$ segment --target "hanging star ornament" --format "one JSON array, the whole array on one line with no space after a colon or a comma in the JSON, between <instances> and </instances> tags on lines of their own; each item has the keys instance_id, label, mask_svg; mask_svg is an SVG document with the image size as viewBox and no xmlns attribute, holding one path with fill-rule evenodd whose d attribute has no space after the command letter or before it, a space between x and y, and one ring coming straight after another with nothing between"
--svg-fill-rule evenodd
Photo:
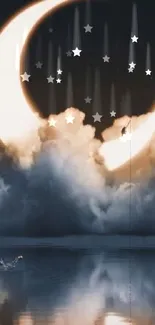
<instances>
[{"instance_id":1,"label":"hanging star ornament","mask_svg":"<svg viewBox=\"0 0 155 325\"><path fill-rule=\"evenodd\" d=\"M146 75L151 75L151 71L152 70L148 69L144 72L146 72Z\"/></svg>"},{"instance_id":2,"label":"hanging star ornament","mask_svg":"<svg viewBox=\"0 0 155 325\"><path fill-rule=\"evenodd\" d=\"M60 69L58 69L57 72L58 75L61 75L63 71Z\"/></svg>"},{"instance_id":3,"label":"hanging star ornament","mask_svg":"<svg viewBox=\"0 0 155 325\"><path fill-rule=\"evenodd\" d=\"M49 83L54 83L54 79L51 75L47 78L48 82Z\"/></svg>"},{"instance_id":4,"label":"hanging star ornament","mask_svg":"<svg viewBox=\"0 0 155 325\"><path fill-rule=\"evenodd\" d=\"M76 47L74 51L73 49L72 51L74 54L74 56L80 56L80 55L82 51L83 50L78 49L78 47Z\"/></svg>"},{"instance_id":5,"label":"hanging star ornament","mask_svg":"<svg viewBox=\"0 0 155 325\"><path fill-rule=\"evenodd\" d=\"M68 115L65 117L67 124L73 124L73 122L75 118L75 117L70 114L71 115Z\"/></svg>"},{"instance_id":6,"label":"hanging star ornament","mask_svg":"<svg viewBox=\"0 0 155 325\"><path fill-rule=\"evenodd\" d=\"M131 67L129 67L128 70L129 73L133 73L134 69Z\"/></svg>"},{"instance_id":7,"label":"hanging star ornament","mask_svg":"<svg viewBox=\"0 0 155 325\"><path fill-rule=\"evenodd\" d=\"M94 115L92 115L93 119L94 119L94 123L97 122L101 122L102 114L101 116L98 112Z\"/></svg>"},{"instance_id":8,"label":"hanging star ornament","mask_svg":"<svg viewBox=\"0 0 155 325\"><path fill-rule=\"evenodd\" d=\"M132 38L131 36L132 43L136 42L136 44L138 40L138 36L137 38L135 34Z\"/></svg>"},{"instance_id":9,"label":"hanging star ornament","mask_svg":"<svg viewBox=\"0 0 155 325\"><path fill-rule=\"evenodd\" d=\"M92 100L92 98L91 98L88 96L84 99L86 104L90 104Z\"/></svg>"},{"instance_id":10,"label":"hanging star ornament","mask_svg":"<svg viewBox=\"0 0 155 325\"><path fill-rule=\"evenodd\" d=\"M89 33L87 32L91 33L92 31L93 26L92 26L88 24L85 26L84 25L85 33Z\"/></svg>"},{"instance_id":11,"label":"hanging star ornament","mask_svg":"<svg viewBox=\"0 0 155 325\"><path fill-rule=\"evenodd\" d=\"M31 75L28 75L27 72L23 72L25 73L21 75L22 81L22 82L26 81L29 82L29 79Z\"/></svg>"},{"instance_id":12,"label":"hanging star ornament","mask_svg":"<svg viewBox=\"0 0 155 325\"><path fill-rule=\"evenodd\" d=\"M136 63L135 63L132 61L133 62L129 63L130 68L131 68L135 69Z\"/></svg>"},{"instance_id":13,"label":"hanging star ornament","mask_svg":"<svg viewBox=\"0 0 155 325\"><path fill-rule=\"evenodd\" d=\"M55 119L51 118L48 120L49 127L50 126L51 127L55 127L57 122Z\"/></svg>"},{"instance_id":14,"label":"hanging star ornament","mask_svg":"<svg viewBox=\"0 0 155 325\"><path fill-rule=\"evenodd\" d=\"M67 57L71 57L72 55L72 51L67 51L66 53Z\"/></svg>"},{"instance_id":15,"label":"hanging star ornament","mask_svg":"<svg viewBox=\"0 0 155 325\"><path fill-rule=\"evenodd\" d=\"M42 64L39 60L36 64L36 68L39 69L41 69L43 64L43 62Z\"/></svg>"},{"instance_id":16,"label":"hanging star ornament","mask_svg":"<svg viewBox=\"0 0 155 325\"><path fill-rule=\"evenodd\" d=\"M110 116L113 117L117 116L116 115L116 112L114 110L110 112Z\"/></svg>"},{"instance_id":17,"label":"hanging star ornament","mask_svg":"<svg viewBox=\"0 0 155 325\"><path fill-rule=\"evenodd\" d=\"M57 84L60 84L62 80L59 78L56 79Z\"/></svg>"},{"instance_id":18,"label":"hanging star ornament","mask_svg":"<svg viewBox=\"0 0 155 325\"><path fill-rule=\"evenodd\" d=\"M110 57L106 55L103 57L102 57L104 61L105 62L109 63Z\"/></svg>"}]
</instances>

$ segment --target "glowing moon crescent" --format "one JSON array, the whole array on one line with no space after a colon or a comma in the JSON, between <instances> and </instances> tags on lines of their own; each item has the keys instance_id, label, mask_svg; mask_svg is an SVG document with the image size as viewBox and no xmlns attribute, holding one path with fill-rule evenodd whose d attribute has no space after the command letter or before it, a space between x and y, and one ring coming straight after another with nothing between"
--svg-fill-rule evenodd
<instances>
[{"instance_id":1,"label":"glowing moon crescent","mask_svg":"<svg viewBox=\"0 0 155 325\"><path fill-rule=\"evenodd\" d=\"M40 19L50 11L60 5L64 3L70 2L70 0L46 0L28 7L14 17L1 32L0 37L0 116L0 138L5 144L12 143L16 145L24 139L30 136L32 132L37 133L38 128L42 122L38 115L33 110L33 106L24 95L20 78L20 60L25 43L32 30ZM155 113L152 113L148 120L142 124L142 126L135 131L132 136L132 142L129 149L129 142L121 143L119 139L105 143L100 147L99 152L104 158L105 164L109 170L114 170L127 162L141 151L150 140L155 130ZM27 35L25 35L25 27L27 27ZM23 33L25 39L23 40Z\"/></svg>"},{"instance_id":2,"label":"glowing moon crescent","mask_svg":"<svg viewBox=\"0 0 155 325\"><path fill-rule=\"evenodd\" d=\"M38 129L41 122L41 120L38 115L34 113L32 105L24 95L21 84L20 69L20 59L25 42L34 27L40 19L50 11L60 5L69 2L69 0L47 0L35 4L28 7L14 17L1 32L0 37L0 138L5 144L12 143L16 144L23 138L27 137L32 132ZM23 42L23 36L25 29L27 26L27 36ZM18 50L19 59L17 63L17 51Z\"/></svg>"},{"instance_id":3,"label":"glowing moon crescent","mask_svg":"<svg viewBox=\"0 0 155 325\"><path fill-rule=\"evenodd\" d=\"M103 143L99 149L99 154L104 158L104 162L108 170L112 171L120 167L131 160L133 158L137 156L138 156L149 143L155 131L155 111L148 116L148 117L145 122L142 123L132 134L131 140L124 143L119 140L121 139L117 139L107 142Z\"/></svg>"}]
</instances>

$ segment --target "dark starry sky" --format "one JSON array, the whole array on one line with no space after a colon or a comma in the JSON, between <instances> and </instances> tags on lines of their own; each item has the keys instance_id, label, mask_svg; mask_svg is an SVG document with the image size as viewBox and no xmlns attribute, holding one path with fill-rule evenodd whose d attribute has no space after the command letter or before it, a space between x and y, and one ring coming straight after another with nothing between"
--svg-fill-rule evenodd
<instances>
[{"instance_id":1,"label":"dark starry sky","mask_svg":"<svg viewBox=\"0 0 155 325\"><path fill-rule=\"evenodd\" d=\"M92 34L85 34L83 27L85 24L85 1L77 2L61 8L45 19L34 33L28 45L30 55L31 81L25 86L29 94L33 99L42 115L47 117L49 113L54 113L48 106L49 101L48 96L49 87L54 87L56 96L56 112L58 113L66 108L66 93L68 72L72 72L74 95L74 106L83 110L86 114L86 123L93 123L92 116L92 105L85 104L84 99L86 97L85 88L85 79L88 66L91 70L91 90L89 95L93 98L94 81L95 69L98 68L101 76L101 100L102 112L104 119L104 123L96 125L98 131L102 130L110 124L113 120L109 117L110 103L110 93L112 82L115 86L117 116L122 115L120 108L122 97L128 89L131 93L132 109L132 114L141 114L147 112L155 98L155 30L154 26L155 10L155 2L148 0L136 0L138 12L138 32L139 40L136 46L136 69L133 74L129 74L127 69L128 67L129 45L131 34L132 6L133 2L130 0L121 0L101 1L95 0L91 2L92 25L94 26ZM80 58L76 57L66 58L67 45L68 25L69 23L71 30L71 40L73 40L74 11L76 6L78 6L80 13L81 43L82 54ZM62 84L47 84L47 73L48 43L50 39L52 40L55 72L57 68L56 64L58 49L61 45L62 53L62 68L64 72ZM0 22L1 26L17 11L28 4L33 3L35 1L21 0L10 1L6 0L3 4L0 13ZM104 25L107 21L109 32L109 53L111 60L110 64L105 64L102 59L103 51ZM43 70L35 69L36 57L36 47L38 35L42 36L43 64ZM146 45L149 41L151 48L151 63L152 77L145 76ZM49 27L53 27L53 32L49 34Z\"/></svg>"}]
</instances>

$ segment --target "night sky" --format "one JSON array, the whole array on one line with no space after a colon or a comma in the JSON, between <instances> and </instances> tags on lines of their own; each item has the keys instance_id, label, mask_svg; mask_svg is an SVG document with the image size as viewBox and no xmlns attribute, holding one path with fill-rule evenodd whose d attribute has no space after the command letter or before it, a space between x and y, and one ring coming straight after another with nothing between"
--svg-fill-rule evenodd
<instances>
[{"instance_id":1,"label":"night sky","mask_svg":"<svg viewBox=\"0 0 155 325\"><path fill-rule=\"evenodd\" d=\"M71 73L73 82L73 106L85 112L86 116L85 122L94 125L92 117L94 104L95 73L97 68L100 74L100 86L101 98L98 97L96 104L101 106L100 112L103 116L102 123L94 123L97 128L97 135L104 129L114 121L110 116L110 110L111 88L113 83L115 89L116 103L113 108L117 113L117 117L121 116L125 114L121 105L123 97L128 92L131 96L131 115L137 115L148 112L155 98L155 79L154 75L155 67L155 38L154 34L155 2L143 0L136 1L138 18L138 43L134 43L136 68L133 73L128 73L129 53L129 44L131 40L132 10L133 2L130 0L119 0L103 1L95 0L91 2L91 21L90 23L93 27L92 33L85 33L83 28L86 24L86 1L76 2L58 9L53 15L49 15L37 28L28 44L29 62L30 75L31 73L30 83L23 83L29 95L35 101L36 105L43 116L47 116L52 113L58 113L67 109L66 97L68 73ZM50 40L52 41L54 74L56 78L58 50L61 46L63 75L61 84L48 84L47 79L48 75L47 71L48 59L48 45ZM11 2L6 0L0 12L0 24L1 26L14 14L21 8L36 1L16 0ZM82 52L80 57L67 57L66 51L73 49L74 20L75 8L79 8L81 46ZM105 64L103 60L104 30L104 26L106 22L108 26L108 39L110 62ZM146 53L147 43L150 43L151 55L151 66L152 76L146 76ZM41 61L43 65L42 69L36 69L35 65L37 61L37 42L40 37L42 45ZM86 95L86 79L88 69L90 72L90 93ZM88 95L92 98L92 103L87 105L83 99ZM49 93L51 90L53 95L52 106L49 107ZM70 33L70 41L68 38L68 29ZM49 28L53 28L53 32L49 32Z\"/></svg>"}]
</instances>

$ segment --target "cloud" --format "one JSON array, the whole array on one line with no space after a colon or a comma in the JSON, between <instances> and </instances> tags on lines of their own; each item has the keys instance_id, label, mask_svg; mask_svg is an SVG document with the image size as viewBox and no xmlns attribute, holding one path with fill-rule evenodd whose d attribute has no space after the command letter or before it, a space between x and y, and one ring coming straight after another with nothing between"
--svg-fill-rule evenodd
<instances>
[{"instance_id":1,"label":"cloud","mask_svg":"<svg viewBox=\"0 0 155 325\"><path fill-rule=\"evenodd\" d=\"M44 236L61 235L75 233L126 233L131 232L139 233L146 232L150 233L155 231L154 214L154 203L155 195L153 177L153 168L148 157L153 161L155 152L154 148L153 137L149 147L149 154L144 164L136 161L136 173L132 164L133 178L129 177L130 166L125 167L122 178L120 170L110 173L104 165L104 158L99 156L98 151L102 143L95 136L95 128L89 125L83 125L85 114L76 109L72 108L51 118L57 119L56 127L50 127L47 121L39 131L40 145L36 147L34 141L26 152L15 150L12 146L5 148L5 155L3 152L0 164L1 171L0 190L0 234L11 235L23 235ZM113 126L102 134L106 142L118 135L118 131L129 117L125 117L115 121ZM141 117L133 117L133 128L135 128L146 119L146 115ZM75 119L73 124L67 124L65 118L69 114L74 115ZM32 164L25 168L25 160ZM140 177L145 174L145 178Z\"/></svg>"}]
</instances>

